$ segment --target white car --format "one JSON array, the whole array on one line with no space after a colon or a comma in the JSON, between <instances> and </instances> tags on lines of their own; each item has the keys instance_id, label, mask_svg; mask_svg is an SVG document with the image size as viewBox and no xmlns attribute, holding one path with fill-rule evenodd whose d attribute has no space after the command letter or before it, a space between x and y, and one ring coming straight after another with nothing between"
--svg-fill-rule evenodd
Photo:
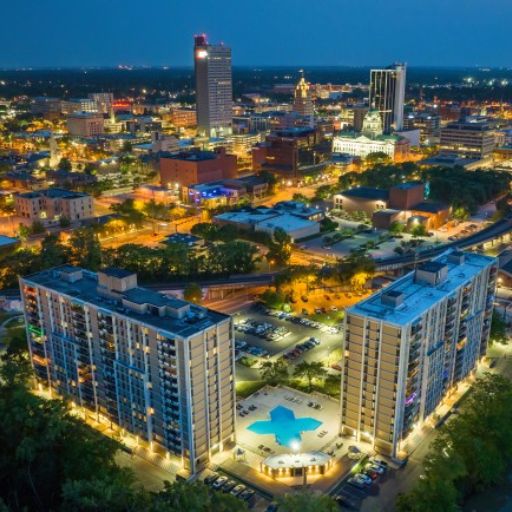
<instances>
[{"instance_id":1,"label":"white car","mask_svg":"<svg viewBox=\"0 0 512 512\"><path fill-rule=\"evenodd\" d=\"M215 489L219 489L228 481L228 477L224 476L220 476L217 480L216 479L212 485L212 487Z\"/></svg>"},{"instance_id":2,"label":"white car","mask_svg":"<svg viewBox=\"0 0 512 512\"><path fill-rule=\"evenodd\" d=\"M357 473L354 477L355 480L365 484L366 485L371 485L372 481L373 480L369 477L360 473L358 475Z\"/></svg>"}]
</instances>

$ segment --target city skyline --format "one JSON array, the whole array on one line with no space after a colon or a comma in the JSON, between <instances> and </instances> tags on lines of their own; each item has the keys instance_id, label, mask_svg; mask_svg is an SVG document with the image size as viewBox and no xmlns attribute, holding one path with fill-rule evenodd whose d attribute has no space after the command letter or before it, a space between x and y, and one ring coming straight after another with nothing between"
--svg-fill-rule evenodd
<instances>
[{"instance_id":1,"label":"city skyline","mask_svg":"<svg viewBox=\"0 0 512 512\"><path fill-rule=\"evenodd\" d=\"M481 4L473 0L465 2L456 1L448 5L437 0L426 5L412 5L405 0L399 0L392 11L377 0L372 0L356 5L344 1L326 0L315 5L289 0L256 11L242 12L233 0L224 0L219 9L200 1L192 16L188 5L171 5L158 1L149 9L141 11L130 7L130 2L111 2L106 6L94 0L89 5L89 13L78 16L81 5L70 5L58 0L51 9L42 9L37 5L23 7L8 5L4 7L4 15L10 22L0 36L0 44L9 49L0 59L0 67L7 68L60 66L65 67L132 65L167 65L176 67L191 66L190 39L193 34L206 32L211 40L223 41L233 49L233 66L266 65L273 66L294 65L372 65L400 60L416 66L506 66L509 62L507 55L507 20L512 14L512 5L504 0L492 0L486 10L481 10ZM435 37L417 37L422 34L435 34ZM93 12L102 12L101 16L92 16ZM76 39L77 29L82 36ZM126 34L139 34L131 38ZM48 30L53 25L57 30Z\"/></svg>"}]
</instances>

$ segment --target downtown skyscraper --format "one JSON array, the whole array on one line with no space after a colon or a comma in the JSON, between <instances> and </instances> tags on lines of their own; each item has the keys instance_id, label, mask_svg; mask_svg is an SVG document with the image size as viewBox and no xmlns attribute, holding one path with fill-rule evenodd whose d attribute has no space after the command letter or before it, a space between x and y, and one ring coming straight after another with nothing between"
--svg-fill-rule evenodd
<instances>
[{"instance_id":1,"label":"downtown skyscraper","mask_svg":"<svg viewBox=\"0 0 512 512\"><path fill-rule=\"evenodd\" d=\"M379 111L382 118L384 133L389 134L393 130L398 131L403 129L404 110L406 75L406 64L395 64L391 66L383 69L372 69L370 73L369 103L371 109Z\"/></svg>"},{"instance_id":2,"label":"downtown skyscraper","mask_svg":"<svg viewBox=\"0 0 512 512\"><path fill-rule=\"evenodd\" d=\"M194 37L194 56L198 134L202 136L215 137L226 135L232 133L232 72L231 49L223 44L213 45L208 42L205 34Z\"/></svg>"}]
</instances>

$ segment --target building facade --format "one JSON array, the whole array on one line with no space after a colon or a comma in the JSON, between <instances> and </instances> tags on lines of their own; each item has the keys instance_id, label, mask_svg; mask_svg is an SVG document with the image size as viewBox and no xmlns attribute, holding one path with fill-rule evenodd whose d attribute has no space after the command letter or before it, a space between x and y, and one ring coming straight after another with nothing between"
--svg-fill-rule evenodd
<instances>
[{"instance_id":1,"label":"building facade","mask_svg":"<svg viewBox=\"0 0 512 512\"><path fill-rule=\"evenodd\" d=\"M215 151L194 151L164 154L160 157L160 171L161 185L166 186L177 184L180 186L187 186L233 178L237 176L237 160L236 156L227 154L224 148L220 148Z\"/></svg>"},{"instance_id":2,"label":"building facade","mask_svg":"<svg viewBox=\"0 0 512 512\"><path fill-rule=\"evenodd\" d=\"M440 139L440 123L441 119L439 115L428 112L413 112L406 116L404 120L404 130L409 130L420 129L420 142L424 145L433 145L438 143Z\"/></svg>"},{"instance_id":3,"label":"building facade","mask_svg":"<svg viewBox=\"0 0 512 512\"><path fill-rule=\"evenodd\" d=\"M87 138L96 137L104 133L104 119L102 114L87 112L75 112L67 116L67 127L70 135L78 137L83 137Z\"/></svg>"},{"instance_id":4,"label":"building facade","mask_svg":"<svg viewBox=\"0 0 512 512\"><path fill-rule=\"evenodd\" d=\"M96 274L76 267L64 266L48 270L20 279L31 361L37 379L61 396L65 396L81 407L97 421L111 422L128 432L150 449L176 457L187 474L194 474L206 465L212 455L233 444L235 439L234 342L232 323L230 317L137 286L136 274L116 269L107 269Z\"/></svg>"},{"instance_id":5,"label":"building facade","mask_svg":"<svg viewBox=\"0 0 512 512\"><path fill-rule=\"evenodd\" d=\"M209 44L205 35L195 36L194 53L196 96L196 102L198 134L203 136L212 137L224 136L231 133L232 129L233 106L232 91L232 74L231 49L226 46Z\"/></svg>"},{"instance_id":6,"label":"building facade","mask_svg":"<svg viewBox=\"0 0 512 512\"><path fill-rule=\"evenodd\" d=\"M351 132L342 132L333 138L332 148L332 152L350 155L355 157L364 158L373 153L383 153L394 160L400 160L406 158L409 153L410 145L409 141L404 137L397 135L385 135L384 131L381 116L377 110L371 110L366 114L363 124L361 133Z\"/></svg>"},{"instance_id":7,"label":"building facade","mask_svg":"<svg viewBox=\"0 0 512 512\"><path fill-rule=\"evenodd\" d=\"M441 129L440 149L446 151L452 152L465 157L483 158L489 156L495 148L496 144L495 133L486 122L469 122L463 121L449 124Z\"/></svg>"},{"instance_id":8,"label":"building facade","mask_svg":"<svg viewBox=\"0 0 512 512\"><path fill-rule=\"evenodd\" d=\"M452 252L425 264L363 301L348 309L345 322L344 359L342 378L341 433L370 442L376 450L394 457L404 456L407 449L407 436L415 426L421 425L435 410L447 392L473 372L479 360L486 352L490 330L497 270L497 261L481 254Z\"/></svg>"},{"instance_id":9,"label":"building facade","mask_svg":"<svg viewBox=\"0 0 512 512\"><path fill-rule=\"evenodd\" d=\"M377 110L380 114L382 118L384 133L388 134L393 130L399 131L403 129L404 108L406 76L406 64L396 64L384 69L372 69L370 73L369 104L371 109Z\"/></svg>"},{"instance_id":10,"label":"building facade","mask_svg":"<svg viewBox=\"0 0 512 512\"><path fill-rule=\"evenodd\" d=\"M63 218L74 221L93 217L93 204L91 196L87 194L61 189L54 188L17 194L14 199L16 214L31 221L56 221Z\"/></svg>"},{"instance_id":11,"label":"building facade","mask_svg":"<svg viewBox=\"0 0 512 512\"><path fill-rule=\"evenodd\" d=\"M314 106L310 84L305 79L303 73L294 90L294 94L293 111L299 115L308 119L310 124L313 124L314 110Z\"/></svg>"}]
</instances>

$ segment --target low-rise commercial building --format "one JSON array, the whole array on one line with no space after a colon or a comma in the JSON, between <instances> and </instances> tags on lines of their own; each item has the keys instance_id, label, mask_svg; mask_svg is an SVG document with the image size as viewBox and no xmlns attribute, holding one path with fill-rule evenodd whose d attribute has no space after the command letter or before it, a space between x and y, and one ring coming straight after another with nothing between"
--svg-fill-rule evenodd
<instances>
[{"instance_id":1,"label":"low-rise commercial building","mask_svg":"<svg viewBox=\"0 0 512 512\"><path fill-rule=\"evenodd\" d=\"M495 132L491 128L487 122L479 119L475 121L464 121L452 123L441 129L440 148L441 150L455 153L459 155L471 158L484 158L490 155L496 147L496 143Z\"/></svg>"},{"instance_id":2,"label":"low-rise commercial building","mask_svg":"<svg viewBox=\"0 0 512 512\"><path fill-rule=\"evenodd\" d=\"M292 242L320 233L320 225L319 223L276 208L259 207L257 208L247 208L240 210L223 213L214 217L213 221L218 224L229 224L245 230L263 231L273 235L277 229L281 229L290 236Z\"/></svg>"},{"instance_id":3,"label":"low-rise commercial building","mask_svg":"<svg viewBox=\"0 0 512 512\"><path fill-rule=\"evenodd\" d=\"M220 148L215 151L190 151L166 154L162 154L160 158L160 173L161 185L166 186L175 185L176 183L180 186L187 186L227 179L235 178L237 173L237 160L236 156L227 154L224 148Z\"/></svg>"},{"instance_id":4,"label":"low-rise commercial building","mask_svg":"<svg viewBox=\"0 0 512 512\"><path fill-rule=\"evenodd\" d=\"M193 474L205 467L214 454L234 445L235 436L234 341L232 323L230 317L178 299L168 297L138 286L136 273L111 268L97 273L74 267L64 266L45 271L20 279L30 357L37 380L58 394L72 400L96 421L117 426L132 435L145 447L174 457L186 473Z\"/></svg>"},{"instance_id":5,"label":"low-rise commercial building","mask_svg":"<svg viewBox=\"0 0 512 512\"><path fill-rule=\"evenodd\" d=\"M67 116L67 125L70 136L83 137L87 138L96 137L104 133L104 120L103 115L90 112L74 112Z\"/></svg>"},{"instance_id":6,"label":"low-rise commercial building","mask_svg":"<svg viewBox=\"0 0 512 512\"><path fill-rule=\"evenodd\" d=\"M423 265L367 299L348 309L345 318L344 359L342 377L341 432L369 442L380 452L396 457L406 455L408 434L432 415L446 393L474 371L480 358L485 355L490 333L497 268L497 261L481 254L452 252Z\"/></svg>"},{"instance_id":7,"label":"low-rise commercial building","mask_svg":"<svg viewBox=\"0 0 512 512\"><path fill-rule=\"evenodd\" d=\"M18 216L31 220L54 221L65 218L71 221L79 220L89 218L93 216L93 204L91 196L87 194L61 189L54 188L17 194L14 199L16 212Z\"/></svg>"}]
</instances>

